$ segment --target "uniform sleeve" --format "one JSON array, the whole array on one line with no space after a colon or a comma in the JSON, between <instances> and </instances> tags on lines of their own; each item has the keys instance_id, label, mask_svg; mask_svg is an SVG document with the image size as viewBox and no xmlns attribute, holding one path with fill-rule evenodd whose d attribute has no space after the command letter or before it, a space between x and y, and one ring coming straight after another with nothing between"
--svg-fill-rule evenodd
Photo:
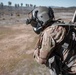
<instances>
[{"instance_id":1,"label":"uniform sleeve","mask_svg":"<svg viewBox=\"0 0 76 75\"><path fill-rule=\"evenodd\" d=\"M48 34L46 31L43 36L42 45L41 49L40 50L40 56L41 58L45 58L48 57L48 56L52 51L55 46L55 40L49 35Z\"/></svg>"},{"instance_id":2,"label":"uniform sleeve","mask_svg":"<svg viewBox=\"0 0 76 75\"><path fill-rule=\"evenodd\" d=\"M64 28L60 26L54 26L52 27L48 28L50 29L45 30L42 37L41 48L40 49L35 51L35 53L34 53L37 58L36 59L37 62L44 63L47 59L54 49L57 43L59 43L64 39L65 33L65 28Z\"/></svg>"},{"instance_id":3,"label":"uniform sleeve","mask_svg":"<svg viewBox=\"0 0 76 75\"><path fill-rule=\"evenodd\" d=\"M43 36L42 45L42 46L40 50L40 57L42 58L46 58L50 55L48 54L51 54L54 49L56 44L59 43L64 39L66 31L65 28L64 28L60 26L53 26L55 27L51 27L50 30L45 32Z\"/></svg>"}]
</instances>

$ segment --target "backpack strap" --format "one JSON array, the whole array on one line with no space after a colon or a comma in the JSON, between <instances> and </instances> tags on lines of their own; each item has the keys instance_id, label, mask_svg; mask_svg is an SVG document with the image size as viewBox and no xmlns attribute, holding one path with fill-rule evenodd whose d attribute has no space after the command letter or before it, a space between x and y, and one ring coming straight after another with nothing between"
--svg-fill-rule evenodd
<instances>
[{"instance_id":1,"label":"backpack strap","mask_svg":"<svg viewBox=\"0 0 76 75\"><path fill-rule=\"evenodd\" d=\"M74 61L76 59L76 51L75 50L76 50L76 30L75 29L70 30L68 35L65 41L68 41L67 43L68 43L68 45L67 44L65 46L63 46L64 49L67 47L67 49L69 49L69 52L67 57L63 63L63 66L62 67L63 67L63 70L66 70L69 68L74 64ZM68 37L69 36L69 38ZM65 42L64 43L65 43ZM68 46L68 47L67 46Z\"/></svg>"}]
</instances>

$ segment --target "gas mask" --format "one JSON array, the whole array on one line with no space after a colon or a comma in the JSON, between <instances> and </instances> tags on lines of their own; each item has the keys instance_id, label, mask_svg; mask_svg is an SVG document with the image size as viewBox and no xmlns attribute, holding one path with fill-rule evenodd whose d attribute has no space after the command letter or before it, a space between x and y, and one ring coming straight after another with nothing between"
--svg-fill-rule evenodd
<instances>
[{"instance_id":1,"label":"gas mask","mask_svg":"<svg viewBox=\"0 0 76 75\"><path fill-rule=\"evenodd\" d=\"M51 8L45 7L38 7L31 12L31 17L29 14L30 18L31 19L27 19L26 24L31 24L33 28L34 32L36 32L38 34L42 31L45 26L46 28L47 23L53 21L54 17L53 10Z\"/></svg>"},{"instance_id":2,"label":"gas mask","mask_svg":"<svg viewBox=\"0 0 76 75\"><path fill-rule=\"evenodd\" d=\"M32 24L30 25L32 26L34 31L36 34L40 34L41 30L42 32L42 27L41 23L36 21L37 20L31 19L27 19L26 22L27 26L28 24Z\"/></svg>"}]
</instances>

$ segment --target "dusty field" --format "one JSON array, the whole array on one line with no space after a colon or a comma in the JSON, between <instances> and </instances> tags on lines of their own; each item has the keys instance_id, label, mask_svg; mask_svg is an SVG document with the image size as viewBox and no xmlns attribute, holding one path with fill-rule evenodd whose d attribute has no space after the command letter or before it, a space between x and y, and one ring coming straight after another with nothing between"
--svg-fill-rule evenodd
<instances>
[{"instance_id":1,"label":"dusty field","mask_svg":"<svg viewBox=\"0 0 76 75\"><path fill-rule=\"evenodd\" d=\"M20 24L22 23L18 24L20 23L17 24L17 23L13 25L11 21L9 25L7 20L4 21L5 23L5 21L8 23L5 25L2 20L0 23L2 24L0 27L0 75L41 75L39 74L43 75L41 74L46 75L48 73L49 73L43 65L42 67L35 62L33 58L33 52L37 39L38 36L33 32L31 26L27 26L26 24Z\"/></svg>"},{"instance_id":2,"label":"dusty field","mask_svg":"<svg viewBox=\"0 0 76 75\"><path fill-rule=\"evenodd\" d=\"M43 65L41 65L35 62L33 58L33 51L38 37L33 31L31 27L32 26L28 26L25 24L26 16L18 17L19 18L15 17L10 18L12 17L7 18L5 15L3 18L0 18L0 75L50 75L48 69ZM69 22L72 18L73 14L72 12L66 13L68 12L64 13L60 12L62 13L55 13L56 20L58 18L62 18L65 22ZM6 19L3 19L4 18Z\"/></svg>"}]
</instances>

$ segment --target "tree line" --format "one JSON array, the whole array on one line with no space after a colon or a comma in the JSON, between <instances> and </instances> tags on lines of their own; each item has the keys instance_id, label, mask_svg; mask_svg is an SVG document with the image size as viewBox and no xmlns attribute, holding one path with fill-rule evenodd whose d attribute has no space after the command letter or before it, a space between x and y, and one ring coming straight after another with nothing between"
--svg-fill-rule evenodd
<instances>
[{"instance_id":1,"label":"tree line","mask_svg":"<svg viewBox=\"0 0 76 75\"><path fill-rule=\"evenodd\" d=\"M25 7L36 7L36 5L30 4L25 4ZM18 7L23 7L23 3L19 4L17 4L13 5L17 8ZM1 9L2 8L5 6L2 1L0 4ZM8 1L8 6L12 6L12 2Z\"/></svg>"}]
</instances>

